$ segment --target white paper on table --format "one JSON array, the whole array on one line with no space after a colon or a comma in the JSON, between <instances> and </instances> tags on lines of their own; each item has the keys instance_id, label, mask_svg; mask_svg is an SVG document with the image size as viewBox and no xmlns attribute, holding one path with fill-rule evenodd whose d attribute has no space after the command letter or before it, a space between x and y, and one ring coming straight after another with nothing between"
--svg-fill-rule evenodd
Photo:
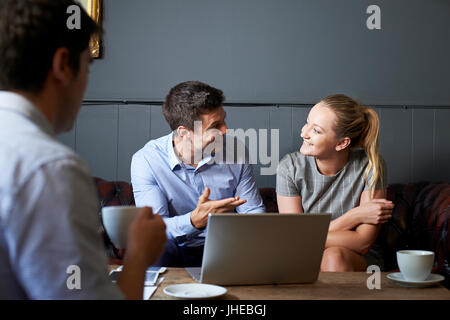
<instances>
[{"instance_id":1,"label":"white paper on table","mask_svg":"<svg viewBox=\"0 0 450 320\"><path fill-rule=\"evenodd\" d=\"M144 286L143 299L144 300L149 300L154 293L158 287L162 282L164 279L164 277L160 277L162 278L159 278L155 286Z\"/></svg>"}]
</instances>

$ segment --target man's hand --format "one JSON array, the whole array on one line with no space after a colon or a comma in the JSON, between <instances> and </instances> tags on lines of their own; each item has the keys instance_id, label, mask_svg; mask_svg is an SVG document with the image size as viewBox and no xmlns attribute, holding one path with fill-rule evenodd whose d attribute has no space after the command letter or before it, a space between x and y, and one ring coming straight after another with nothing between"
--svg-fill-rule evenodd
<instances>
[{"instance_id":1,"label":"man's hand","mask_svg":"<svg viewBox=\"0 0 450 320\"><path fill-rule=\"evenodd\" d=\"M239 196L225 199L221 200L209 200L210 190L207 186L203 193L200 197L198 201L197 206L191 214L191 223L195 228L200 229L206 227L208 217L209 213L219 213L232 212L237 207L245 203L247 201L244 199L239 199Z\"/></svg>"},{"instance_id":2,"label":"man's hand","mask_svg":"<svg viewBox=\"0 0 450 320\"><path fill-rule=\"evenodd\" d=\"M153 215L151 208L146 207L141 209L132 223L129 228L128 238L126 251L124 259L124 266L117 282L126 299L141 300L143 292L146 269L151 265L155 263L163 251L166 240L165 224L161 216L157 214Z\"/></svg>"},{"instance_id":3,"label":"man's hand","mask_svg":"<svg viewBox=\"0 0 450 320\"><path fill-rule=\"evenodd\" d=\"M362 204L354 209L360 223L369 224L382 224L387 222L392 216L392 211L394 207L394 203L386 199L374 199L369 201Z\"/></svg>"},{"instance_id":4,"label":"man's hand","mask_svg":"<svg viewBox=\"0 0 450 320\"><path fill-rule=\"evenodd\" d=\"M141 209L130 226L129 231L126 255L133 259L137 259L145 265L145 268L155 263L163 251L166 240L166 226L161 216L157 214L153 214L151 208L147 207Z\"/></svg>"}]
</instances>

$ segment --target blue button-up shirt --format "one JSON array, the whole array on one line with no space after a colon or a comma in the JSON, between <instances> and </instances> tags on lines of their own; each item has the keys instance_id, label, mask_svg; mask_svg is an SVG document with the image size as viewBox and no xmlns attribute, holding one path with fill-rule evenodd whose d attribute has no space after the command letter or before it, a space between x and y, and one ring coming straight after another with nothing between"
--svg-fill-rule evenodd
<instances>
[{"instance_id":1,"label":"blue button-up shirt","mask_svg":"<svg viewBox=\"0 0 450 320\"><path fill-rule=\"evenodd\" d=\"M13 93L0 91L0 284L0 299L122 299L123 295L117 286L108 279L107 258L99 231L99 203L96 190L87 167L77 155L58 141L50 124L41 112L27 100L21 96Z\"/></svg>"},{"instance_id":2,"label":"blue button-up shirt","mask_svg":"<svg viewBox=\"0 0 450 320\"><path fill-rule=\"evenodd\" d=\"M173 133L149 142L133 156L131 166L131 179L136 205L152 207L154 213L162 215L166 223L168 236L176 239L179 245L196 246L204 244L205 231L196 229L192 224L190 218L191 212L196 208L198 200L206 186L211 190L209 200L218 200L238 196L242 199L247 199L246 203L236 208L237 213L263 213L265 209L254 179L251 166L247 163L233 164L214 164L211 157L207 157L201 160L196 168L183 163L176 155L173 146Z\"/></svg>"}]
</instances>

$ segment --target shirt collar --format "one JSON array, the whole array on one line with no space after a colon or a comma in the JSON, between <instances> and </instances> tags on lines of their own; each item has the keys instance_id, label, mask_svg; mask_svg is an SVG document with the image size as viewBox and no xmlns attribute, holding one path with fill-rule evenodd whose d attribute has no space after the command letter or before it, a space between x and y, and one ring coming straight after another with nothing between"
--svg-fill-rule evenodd
<instances>
[{"instance_id":1,"label":"shirt collar","mask_svg":"<svg viewBox=\"0 0 450 320\"><path fill-rule=\"evenodd\" d=\"M23 96L9 91L0 91L0 110L17 113L22 116L27 118L37 125L43 131L52 136L56 136L54 130L49 122L45 117L42 112L39 111L39 109Z\"/></svg>"},{"instance_id":2,"label":"shirt collar","mask_svg":"<svg viewBox=\"0 0 450 320\"><path fill-rule=\"evenodd\" d=\"M175 170L174 169L176 166L181 164L181 161L175 153L173 142L173 131L170 135L169 133L167 144L168 160L171 170Z\"/></svg>"},{"instance_id":3,"label":"shirt collar","mask_svg":"<svg viewBox=\"0 0 450 320\"><path fill-rule=\"evenodd\" d=\"M175 154L175 152L173 142L173 131L168 137L167 146L168 158L168 162L171 169L172 171L178 165L183 166L181 159ZM212 158L213 157L210 156L203 158L199 163L195 170L197 170L204 165L209 163L212 159Z\"/></svg>"}]
</instances>

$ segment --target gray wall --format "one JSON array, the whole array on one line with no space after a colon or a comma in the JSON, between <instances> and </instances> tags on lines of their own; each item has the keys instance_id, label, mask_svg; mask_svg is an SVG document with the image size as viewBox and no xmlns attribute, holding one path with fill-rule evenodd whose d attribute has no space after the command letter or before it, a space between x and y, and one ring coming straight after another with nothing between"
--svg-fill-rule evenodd
<instances>
[{"instance_id":1,"label":"gray wall","mask_svg":"<svg viewBox=\"0 0 450 320\"><path fill-rule=\"evenodd\" d=\"M100 106L83 106L73 130L59 137L61 141L75 150L86 160L94 175L109 180L120 180L129 181L131 156L149 140L168 134L170 130L162 115L160 106L130 105L104 105ZM416 182L421 180L442 181L450 181L450 108L402 108L386 106L375 108L381 120L380 143L380 150L388 165L388 182ZM298 150L300 146L300 129L306 119L310 106L281 106L241 107L225 107L227 114L227 124L229 128L280 129L280 159L287 153ZM260 176L260 165L254 165L254 172L259 187L275 186L275 176Z\"/></svg>"},{"instance_id":2,"label":"gray wall","mask_svg":"<svg viewBox=\"0 0 450 320\"><path fill-rule=\"evenodd\" d=\"M130 157L149 140L170 132L160 112L160 103L173 85L186 80L202 80L224 90L227 100L237 105L227 106L229 128L255 128L280 129L280 157L299 148L300 129L310 106L328 94L345 93L376 109L381 119L380 145L382 154L388 163L389 182L412 182L422 180L450 180L450 18L450 1L446 0L369 0L132 0L104 0L105 56L93 64L85 102L108 101L106 105L84 105L72 132L60 136L61 141L73 148L87 161L94 175L110 180L129 180ZM382 30L369 31L366 27L366 7L376 3L381 7ZM275 176L260 176L257 164L254 169L259 187L275 185ZM156 106L117 104L112 100L154 101Z\"/></svg>"},{"instance_id":3,"label":"gray wall","mask_svg":"<svg viewBox=\"0 0 450 320\"><path fill-rule=\"evenodd\" d=\"M106 0L104 14L105 31L105 57L93 65L87 99L142 99L161 102L170 88L183 80L201 80L223 89L229 102L312 104L331 93L344 93L370 105L395 105L450 106L450 0L263 0ZM368 30L366 8L374 3L381 7L381 30Z\"/></svg>"}]
</instances>

